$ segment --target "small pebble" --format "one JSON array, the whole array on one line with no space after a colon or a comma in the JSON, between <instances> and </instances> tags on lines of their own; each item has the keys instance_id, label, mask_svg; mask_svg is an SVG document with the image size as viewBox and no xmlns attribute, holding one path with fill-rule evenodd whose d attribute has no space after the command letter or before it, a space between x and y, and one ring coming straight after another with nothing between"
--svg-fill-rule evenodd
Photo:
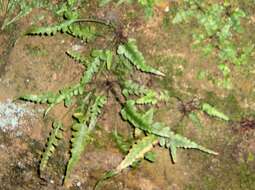
<instances>
[{"instance_id":1,"label":"small pebble","mask_svg":"<svg viewBox=\"0 0 255 190\"><path fill-rule=\"evenodd\" d=\"M77 182L76 185L78 187L82 186L81 185L81 182Z\"/></svg>"}]
</instances>

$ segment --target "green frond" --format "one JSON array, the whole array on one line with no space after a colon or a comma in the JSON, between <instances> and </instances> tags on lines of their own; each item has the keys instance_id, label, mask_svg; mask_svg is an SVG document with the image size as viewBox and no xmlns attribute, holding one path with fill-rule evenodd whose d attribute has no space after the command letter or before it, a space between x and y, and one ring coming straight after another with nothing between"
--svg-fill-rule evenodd
<instances>
[{"instance_id":1,"label":"green frond","mask_svg":"<svg viewBox=\"0 0 255 190\"><path fill-rule=\"evenodd\" d=\"M144 96L136 100L136 103L139 104L156 104L158 101L158 96L157 98L158 94L156 92L151 90L152 91L147 92Z\"/></svg>"},{"instance_id":2,"label":"green frond","mask_svg":"<svg viewBox=\"0 0 255 190\"><path fill-rule=\"evenodd\" d=\"M45 103L49 104L49 107L46 109L45 114L45 115L57 104L58 104L63 101L65 102L65 105L69 105L71 103L71 99L74 95L78 95L83 94L84 90L82 85L78 84L71 87L60 90L59 93L55 94L51 93L52 92L42 94L40 95L25 95L18 98L20 99L33 102L36 103Z\"/></svg>"},{"instance_id":3,"label":"green frond","mask_svg":"<svg viewBox=\"0 0 255 190\"><path fill-rule=\"evenodd\" d=\"M37 103L48 103L50 104L54 102L56 97L53 93L49 92L48 93L44 93L40 95L26 95L19 97L19 99L32 102Z\"/></svg>"},{"instance_id":4,"label":"green frond","mask_svg":"<svg viewBox=\"0 0 255 190\"><path fill-rule=\"evenodd\" d=\"M73 23L77 21L74 19L72 20L67 20L61 23L56 24L51 26L45 27L33 27L29 29L26 33L26 34L33 35L54 35L58 32L67 32L69 30L69 26L73 24Z\"/></svg>"},{"instance_id":5,"label":"green frond","mask_svg":"<svg viewBox=\"0 0 255 190\"><path fill-rule=\"evenodd\" d=\"M203 103L202 107L202 111L208 114L209 116L216 117L223 120L228 121L229 121L229 117L227 116L223 113L219 111L214 107L207 103Z\"/></svg>"},{"instance_id":6,"label":"green frond","mask_svg":"<svg viewBox=\"0 0 255 190\"><path fill-rule=\"evenodd\" d=\"M115 171L118 173L122 171L124 169L130 166L136 161L145 157L143 156L152 149L154 145L158 143L158 137L157 137L154 135L149 135L140 140L135 144L132 147L129 152L126 156L124 160L118 165Z\"/></svg>"},{"instance_id":7,"label":"green frond","mask_svg":"<svg viewBox=\"0 0 255 190\"><path fill-rule=\"evenodd\" d=\"M84 93L84 87L80 84L76 84L76 85L60 90L58 94L56 96L55 94L55 99L54 99L45 112L45 116L56 104L62 103L60 102L64 101L65 105L68 106L70 105L72 101L72 97L75 96L80 95Z\"/></svg>"},{"instance_id":8,"label":"green frond","mask_svg":"<svg viewBox=\"0 0 255 190\"><path fill-rule=\"evenodd\" d=\"M71 152L71 158L69 159L66 171L65 180L64 178L64 183L66 183L68 178L69 178L71 172L76 163L78 162L80 158L82 153L83 153L85 148L90 141L91 137L91 130L88 129L86 122L82 123L77 123L72 126L73 132L72 131L72 136L73 136L71 140L72 145Z\"/></svg>"},{"instance_id":9,"label":"green frond","mask_svg":"<svg viewBox=\"0 0 255 190\"><path fill-rule=\"evenodd\" d=\"M135 106L135 101L134 101L131 100L127 101L125 105L121 111L121 116L122 114L123 119L129 121L134 127L139 129L145 132L159 136L164 137L170 137L169 132L170 132L170 128L169 127L165 127L164 124L160 123L153 123L153 109L150 110L144 114L137 112Z\"/></svg>"},{"instance_id":10,"label":"green frond","mask_svg":"<svg viewBox=\"0 0 255 190\"><path fill-rule=\"evenodd\" d=\"M171 129L163 124L164 123L153 122L153 109L152 109L148 111L144 114L137 112L135 108L135 102L133 101L127 101L126 105L124 107L121 111L121 116L122 114L123 119L129 121L134 127L144 131L145 132L160 137L160 142L161 146L165 146L168 148L170 148L172 156L174 161L176 161L176 149L179 148L189 148L198 149L205 152L212 154L217 154L217 153L205 148L205 147L199 145L183 136L176 134L170 130Z\"/></svg>"},{"instance_id":11,"label":"green frond","mask_svg":"<svg viewBox=\"0 0 255 190\"><path fill-rule=\"evenodd\" d=\"M123 119L128 121L135 127L147 132L151 133L150 127L151 123L150 121L146 120L144 120L142 114L141 114L137 112L136 113L135 102L136 101L128 100L121 111L121 115Z\"/></svg>"},{"instance_id":12,"label":"green frond","mask_svg":"<svg viewBox=\"0 0 255 190\"><path fill-rule=\"evenodd\" d=\"M112 64L113 56L113 52L110 50L93 50L91 55L94 57L97 57L104 62L106 62L106 66L109 71L110 69Z\"/></svg>"},{"instance_id":13,"label":"green frond","mask_svg":"<svg viewBox=\"0 0 255 190\"><path fill-rule=\"evenodd\" d=\"M40 162L40 167L39 165L40 172L44 171L45 168L47 164L50 157L51 157L59 143L59 140L62 139L63 126L62 123L58 122L54 122L53 125L53 131L51 133L47 143L46 148L43 154L42 153L42 158Z\"/></svg>"},{"instance_id":14,"label":"green frond","mask_svg":"<svg viewBox=\"0 0 255 190\"><path fill-rule=\"evenodd\" d=\"M123 85L124 89L123 88L122 93L127 99L129 95L134 95L138 96L146 94L149 90L148 88L143 85L141 85L132 81L133 80L129 80L125 81Z\"/></svg>"},{"instance_id":15,"label":"green frond","mask_svg":"<svg viewBox=\"0 0 255 190\"><path fill-rule=\"evenodd\" d=\"M145 61L145 60L142 54L138 49L136 45L136 41L133 39L129 39L127 43L124 44L119 46L117 52L119 55L123 55L138 69L144 72L151 73L162 76L164 76L165 75L161 72L146 64Z\"/></svg>"},{"instance_id":16,"label":"green frond","mask_svg":"<svg viewBox=\"0 0 255 190\"><path fill-rule=\"evenodd\" d=\"M95 39L96 35L96 33L95 28L94 28L90 26L83 26L79 24L73 24L68 27L67 33L73 36L74 37L79 38L84 41L89 42Z\"/></svg>"},{"instance_id":17,"label":"green frond","mask_svg":"<svg viewBox=\"0 0 255 190\"><path fill-rule=\"evenodd\" d=\"M67 54L68 55L73 59L76 61L81 63L85 65L86 64L88 63L88 58L84 56L82 56L79 52L73 51L68 51L66 52Z\"/></svg>"},{"instance_id":18,"label":"green frond","mask_svg":"<svg viewBox=\"0 0 255 190\"><path fill-rule=\"evenodd\" d=\"M169 134L171 136L168 138L160 138L160 145L165 147L169 149L170 150L173 161L176 162L176 154L177 148L193 149L197 149L204 152L211 154L217 155L218 153L208 149L192 141L185 137L175 133L171 131Z\"/></svg>"},{"instance_id":19,"label":"green frond","mask_svg":"<svg viewBox=\"0 0 255 190\"><path fill-rule=\"evenodd\" d=\"M97 96L95 101L94 103L89 109L90 122L88 126L88 127L90 130L94 129L95 125L96 125L97 119L101 112L101 110L104 105L107 101L107 98L104 96Z\"/></svg>"},{"instance_id":20,"label":"green frond","mask_svg":"<svg viewBox=\"0 0 255 190\"><path fill-rule=\"evenodd\" d=\"M122 93L127 99L129 95L133 95L140 96L136 101L137 104L155 104L159 102L157 101L165 101L165 102L169 100L170 96L169 92L165 90L166 91L159 92L159 93L155 91L144 86L134 82L132 80L128 80L124 82L123 87Z\"/></svg>"},{"instance_id":21,"label":"green frond","mask_svg":"<svg viewBox=\"0 0 255 190\"><path fill-rule=\"evenodd\" d=\"M85 148L90 141L92 132L95 127L97 120L98 117L101 112L101 109L106 102L106 97L104 96L98 96L92 105L90 105L86 113L83 118L84 118L82 123L75 123L72 127L73 132L72 135L73 136L71 140L72 145L71 152L71 157L68 162L64 183L66 182L69 177L71 172L76 164L80 158L82 153L83 153Z\"/></svg>"},{"instance_id":22,"label":"green frond","mask_svg":"<svg viewBox=\"0 0 255 190\"><path fill-rule=\"evenodd\" d=\"M100 64L100 59L97 57L95 57L88 65L86 71L85 71L80 83L83 85L84 85L90 82L92 79L95 73L98 72Z\"/></svg>"}]
</instances>

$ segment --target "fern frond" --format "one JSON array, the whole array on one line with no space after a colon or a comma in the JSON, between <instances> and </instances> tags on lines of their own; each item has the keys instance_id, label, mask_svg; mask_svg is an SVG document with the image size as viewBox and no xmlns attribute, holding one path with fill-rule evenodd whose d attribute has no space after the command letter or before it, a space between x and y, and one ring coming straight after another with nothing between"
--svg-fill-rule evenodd
<instances>
[{"instance_id":1,"label":"fern frond","mask_svg":"<svg viewBox=\"0 0 255 190\"><path fill-rule=\"evenodd\" d=\"M19 99L32 102L37 103L48 103L50 104L54 102L56 97L53 93L49 92L48 93L44 93L40 95L26 95L19 97Z\"/></svg>"},{"instance_id":2,"label":"fern frond","mask_svg":"<svg viewBox=\"0 0 255 190\"><path fill-rule=\"evenodd\" d=\"M51 133L47 143L46 148L43 154L42 153L42 158L40 162L40 167L39 165L40 172L44 171L45 168L47 164L50 157L51 157L59 143L59 140L62 139L63 126L62 123L58 122L54 122L53 125L53 131Z\"/></svg>"},{"instance_id":3,"label":"fern frond","mask_svg":"<svg viewBox=\"0 0 255 190\"><path fill-rule=\"evenodd\" d=\"M150 126L151 123L150 120L144 120L142 114L141 114L137 112L136 113L135 102L136 101L128 100L121 111L121 115L123 119L128 121L135 127L147 132L151 133Z\"/></svg>"},{"instance_id":4,"label":"fern frond","mask_svg":"<svg viewBox=\"0 0 255 190\"><path fill-rule=\"evenodd\" d=\"M73 168L80 158L82 153L83 153L85 148L90 141L92 132L95 127L97 120L98 117L101 112L101 109L106 102L106 97L104 96L97 96L93 104L88 108L87 112L84 116L83 123L77 123L72 126L73 132L72 134L73 136L71 140L72 145L71 152L71 158L69 159L66 171L65 180L64 178L65 183L69 177L71 172Z\"/></svg>"},{"instance_id":5,"label":"fern frond","mask_svg":"<svg viewBox=\"0 0 255 190\"><path fill-rule=\"evenodd\" d=\"M95 57L92 62L89 63L87 67L87 69L84 73L83 77L81 79L81 84L84 85L90 82L92 79L95 73L98 72L100 64L100 59L97 57Z\"/></svg>"},{"instance_id":6,"label":"fern frond","mask_svg":"<svg viewBox=\"0 0 255 190\"><path fill-rule=\"evenodd\" d=\"M96 124L98 116L100 115L101 111L102 108L107 101L107 98L104 96L97 96L95 102L89 109L90 122L88 126L89 129L92 130L93 130Z\"/></svg>"},{"instance_id":7,"label":"fern frond","mask_svg":"<svg viewBox=\"0 0 255 190\"><path fill-rule=\"evenodd\" d=\"M170 150L173 161L174 162L176 162L176 154L177 148L193 149L197 149L204 152L211 154L218 155L218 153L208 149L192 141L185 137L175 133L171 131L169 134L170 134L170 137L168 138L160 138L160 145L163 146L164 146Z\"/></svg>"},{"instance_id":8,"label":"fern frond","mask_svg":"<svg viewBox=\"0 0 255 190\"><path fill-rule=\"evenodd\" d=\"M148 133L163 137L167 137L168 138L170 137L169 132L170 132L170 128L166 127L161 123L153 123L153 109L150 110L144 114L142 114L136 111L135 105L135 101L130 100L128 101L127 101L124 107L121 111L121 116L122 114L123 119L129 121L135 128L139 128L139 129Z\"/></svg>"},{"instance_id":9,"label":"fern frond","mask_svg":"<svg viewBox=\"0 0 255 190\"><path fill-rule=\"evenodd\" d=\"M87 42L91 41L96 37L96 33L95 28L94 28L90 26L84 26L77 24L72 24L74 25L70 25L68 29L70 29L66 32L74 37L80 38L80 39L85 41Z\"/></svg>"},{"instance_id":10,"label":"fern frond","mask_svg":"<svg viewBox=\"0 0 255 190\"><path fill-rule=\"evenodd\" d=\"M73 23L77 21L74 19L72 20L67 20L61 23L56 24L51 26L45 27L33 27L29 29L26 33L26 34L33 35L54 35L58 32L64 32L64 33L68 31L69 30L69 26L73 24Z\"/></svg>"},{"instance_id":11,"label":"fern frond","mask_svg":"<svg viewBox=\"0 0 255 190\"><path fill-rule=\"evenodd\" d=\"M67 54L68 55L73 59L78 62L84 64L84 65L88 63L88 58L84 56L82 56L79 52L73 51L68 51L66 52Z\"/></svg>"},{"instance_id":12,"label":"fern frond","mask_svg":"<svg viewBox=\"0 0 255 190\"><path fill-rule=\"evenodd\" d=\"M63 100L66 106L67 106L71 104L71 99L73 96L80 95L84 93L84 89L82 85L79 83L75 85L67 88L65 88L59 91L59 92L56 96L55 94L55 98L49 106L45 112L45 115L57 104L61 103Z\"/></svg>"},{"instance_id":13,"label":"fern frond","mask_svg":"<svg viewBox=\"0 0 255 190\"><path fill-rule=\"evenodd\" d=\"M166 91L159 92L159 93L155 91L144 86L134 82L132 80L128 80L124 82L123 87L122 93L127 99L129 95L143 96L139 98L136 101L137 104L155 104L159 101L163 101L167 102L169 100L170 96L169 92L165 90Z\"/></svg>"},{"instance_id":14,"label":"fern frond","mask_svg":"<svg viewBox=\"0 0 255 190\"><path fill-rule=\"evenodd\" d=\"M138 49L136 45L136 43L134 39L129 39L127 43L124 44L119 46L117 52L119 55L123 55L138 69L144 72L156 74L156 75L165 76L162 72L159 71L148 65L146 65L145 60L142 54Z\"/></svg>"},{"instance_id":15,"label":"fern frond","mask_svg":"<svg viewBox=\"0 0 255 190\"><path fill-rule=\"evenodd\" d=\"M91 55L94 57L96 57L101 58L99 59L105 62L106 62L106 66L108 70L110 70L112 63L113 56L113 52L110 50L93 50Z\"/></svg>"},{"instance_id":16,"label":"fern frond","mask_svg":"<svg viewBox=\"0 0 255 190\"><path fill-rule=\"evenodd\" d=\"M77 123L72 126L73 132L72 134L73 136L71 140L72 145L71 152L71 158L69 159L66 171L65 180L64 178L64 183L66 183L68 179L73 168L80 158L86 146L90 141L91 137L91 130L89 130L86 124L86 122L82 123Z\"/></svg>"},{"instance_id":17,"label":"fern frond","mask_svg":"<svg viewBox=\"0 0 255 190\"><path fill-rule=\"evenodd\" d=\"M136 103L139 104L156 104L158 101L158 97L157 99L158 94L156 92L151 90L142 97L136 100Z\"/></svg>"},{"instance_id":18,"label":"fern frond","mask_svg":"<svg viewBox=\"0 0 255 190\"><path fill-rule=\"evenodd\" d=\"M149 89L147 88L143 85L141 85L132 81L133 80L128 80L126 81L125 81L123 85L124 89L123 88L122 93L126 98L130 95L134 95L138 96L143 95L147 93L148 93Z\"/></svg>"},{"instance_id":19,"label":"fern frond","mask_svg":"<svg viewBox=\"0 0 255 190\"><path fill-rule=\"evenodd\" d=\"M67 105L71 103L71 100L72 96L76 95L80 95L83 94L84 90L82 85L78 84L75 85L71 87L60 90L59 93L55 94L51 93L52 92L42 94L40 95L25 95L18 98L20 99L33 102L36 103L48 103L49 105L45 112L45 116L56 104L58 104L63 101L65 101L65 105Z\"/></svg>"},{"instance_id":20,"label":"fern frond","mask_svg":"<svg viewBox=\"0 0 255 190\"><path fill-rule=\"evenodd\" d=\"M214 107L207 103L204 103L202 106L202 111L208 114L209 116L216 117L223 120L228 121L229 121L229 117L227 116L223 113L219 111Z\"/></svg>"},{"instance_id":21,"label":"fern frond","mask_svg":"<svg viewBox=\"0 0 255 190\"><path fill-rule=\"evenodd\" d=\"M99 58L94 58L94 60L89 64L88 65L87 70L85 71L80 83L77 84L73 86L60 90L58 94L48 93L47 93L40 95L26 95L19 98L21 99L38 103L46 103L50 104L48 108L46 109L45 114L46 115L55 105L61 103L63 100L66 106L67 106L71 104L73 95L74 96L81 95L84 93L84 86L89 82L90 82L95 73L97 72L99 68L100 62Z\"/></svg>"},{"instance_id":22,"label":"fern frond","mask_svg":"<svg viewBox=\"0 0 255 190\"><path fill-rule=\"evenodd\" d=\"M135 144L132 147L129 152L126 156L124 160L118 165L115 171L117 173L121 172L124 169L130 166L136 161L145 157L143 156L152 149L154 145L158 143L158 137L157 137L154 135L149 135L140 140Z\"/></svg>"},{"instance_id":23,"label":"fern frond","mask_svg":"<svg viewBox=\"0 0 255 190\"><path fill-rule=\"evenodd\" d=\"M167 148L170 148L172 156L174 161L176 161L176 149L179 148L189 148L198 149L205 152L212 154L217 154L217 153L205 148L205 147L199 145L183 136L176 134L170 130L170 128L165 126L163 123L153 122L153 111L152 109L148 111L144 114L142 114L136 111L135 106L135 102L133 101L127 101L126 105L124 107L121 111L121 112L123 119L128 121L135 127L147 133L160 137L160 142L161 146L167 146Z\"/></svg>"}]
</instances>

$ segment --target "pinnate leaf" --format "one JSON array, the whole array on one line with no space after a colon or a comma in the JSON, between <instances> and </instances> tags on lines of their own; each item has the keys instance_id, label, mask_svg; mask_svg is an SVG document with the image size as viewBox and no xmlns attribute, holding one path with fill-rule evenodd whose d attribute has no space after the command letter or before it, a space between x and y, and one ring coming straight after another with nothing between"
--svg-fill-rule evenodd
<instances>
[{"instance_id":1,"label":"pinnate leaf","mask_svg":"<svg viewBox=\"0 0 255 190\"><path fill-rule=\"evenodd\" d=\"M29 29L26 33L26 34L31 35L54 35L58 32L67 32L69 30L69 26L75 22L76 22L75 18L74 20L67 20L57 24L51 26L45 27L33 27Z\"/></svg>"},{"instance_id":2,"label":"pinnate leaf","mask_svg":"<svg viewBox=\"0 0 255 190\"><path fill-rule=\"evenodd\" d=\"M164 76L165 75L161 72L146 64L145 61L145 60L142 54L138 49L136 45L136 41L133 39L129 39L128 42L119 46L117 52L119 55L123 55L138 69L144 72L150 73L162 76Z\"/></svg>"},{"instance_id":3,"label":"pinnate leaf","mask_svg":"<svg viewBox=\"0 0 255 190\"><path fill-rule=\"evenodd\" d=\"M149 151L154 147L152 146L158 143L158 138L154 135L149 135L140 140L135 144L132 147L129 152L126 156L124 160L118 165L116 169L116 173L118 173L122 171L124 169L130 166L136 161L140 159L144 158L145 153L149 152Z\"/></svg>"},{"instance_id":4,"label":"pinnate leaf","mask_svg":"<svg viewBox=\"0 0 255 190\"><path fill-rule=\"evenodd\" d=\"M202 111L203 111L209 115L210 116L216 117L223 120L228 121L229 121L229 117L227 116L223 113L219 111L214 107L207 103L204 103L202 106Z\"/></svg>"}]
</instances>

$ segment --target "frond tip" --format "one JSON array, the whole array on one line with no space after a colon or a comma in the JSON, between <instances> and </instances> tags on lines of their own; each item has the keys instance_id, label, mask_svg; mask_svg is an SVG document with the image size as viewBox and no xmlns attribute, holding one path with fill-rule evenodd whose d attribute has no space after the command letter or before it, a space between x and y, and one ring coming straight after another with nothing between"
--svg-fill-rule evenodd
<instances>
[{"instance_id":1,"label":"frond tip","mask_svg":"<svg viewBox=\"0 0 255 190\"><path fill-rule=\"evenodd\" d=\"M31 95L26 95L19 97L19 99L32 102L37 103L48 103L50 104L54 102L56 97L52 92L47 92L49 93L44 93L40 95L30 94Z\"/></svg>"},{"instance_id":2,"label":"frond tip","mask_svg":"<svg viewBox=\"0 0 255 190\"><path fill-rule=\"evenodd\" d=\"M29 29L26 33L28 35L54 35L58 32L67 32L69 30L69 26L75 22L77 21L75 20L67 20L65 21L51 26L45 27L33 27Z\"/></svg>"},{"instance_id":3,"label":"frond tip","mask_svg":"<svg viewBox=\"0 0 255 190\"><path fill-rule=\"evenodd\" d=\"M171 154L173 162L176 162L177 160L176 154L177 148L194 149L196 149L205 152L209 154L218 155L218 153L208 149L192 141L185 137L178 134L176 134L171 131L170 136L172 137L168 138L160 138L160 146L168 148Z\"/></svg>"}]
</instances>

